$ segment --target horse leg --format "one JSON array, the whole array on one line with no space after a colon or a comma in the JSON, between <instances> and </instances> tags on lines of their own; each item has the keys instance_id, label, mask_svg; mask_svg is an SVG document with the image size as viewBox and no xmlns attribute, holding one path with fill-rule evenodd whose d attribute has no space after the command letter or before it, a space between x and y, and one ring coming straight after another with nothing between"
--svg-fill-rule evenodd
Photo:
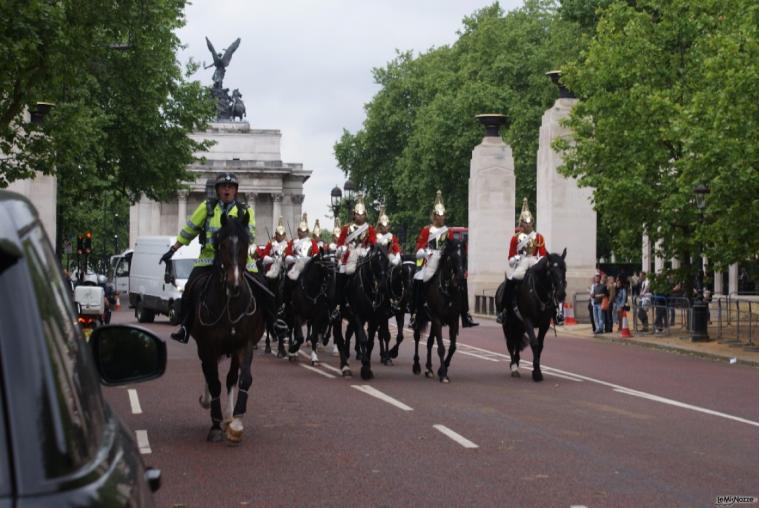
<instances>
[{"instance_id":1,"label":"horse leg","mask_svg":"<svg viewBox=\"0 0 759 508\"><path fill-rule=\"evenodd\" d=\"M520 359L520 345L521 339L518 335L521 331L511 322L514 320L508 317L508 309L504 309L504 320L502 327L505 338L506 336L507 349L510 356L510 373L511 377L520 377L519 367Z\"/></svg>"},{"instance_id":2,"label":"horse leg","mask_svg":"<svg viewBox=\"0 0 759 508\"><path fill-rule=\"evenodd\" d=\"M455 323L449 326L450 342L444 364L445 368L445 378L440 380L442 382L449 382L450 380L448 377L447 372L453 355L457 348L458 323L458 319Z\"/></svg>"},{"instance_id":3,"label":"horse leg","mask_svg":"<svg viewBox=\"0 0 759 508\"><path fill-rule=\"evenodd\" d=\"M548 323L540 326L538 336L534 344L531 342L531 347L533 355L533 368L532 377L535 382L539 382L543 380L542 372L540 366L541 357L545 335L550 325L550 320Z\"/></svg>"},{"instance_id":4,"label":"horse leg","mask_svg":"<svg viewBox=\"0 0 759 508\"><path fill-rule=\"evenodd\" d=\"M434 340L437 336L437 324L433 321L430 327L430 332L427 339L427 356L425 376L428 378L433 378L434 374L432 370L432 365L431 361L432 349Z\"/></svg>"},{"instance_id":5,"label":"horse leg","mask_svg":"<svg viewBox=\"0 0 759 508\"><path fill-rule=\"evenodd\" d=\"M248 343L244 349L236 354L233 358L237 359L240 371L238 391L238 397L232 415L232 420L226 428L226 437L230 442L239 443L242 437L243 429L242 418L246 412L247 407L248 391L252 383L252 368L253 348L251 343Z\"/></svg>"},{"instance_id":6,"label":"horse leg","mask_svg":"<svg viewBox=\"0 0 759 508\"><path fill-rule=\"evenodd\" d=\"M271 354L272 350L271 348L270 333L268 329L268 327L266 331L265 348L265 354Z\"/></svg>"},{"instance_id":7,"label":"horse leg","mask_svg":"<svg viewBox=\"0 0 759 508\"><path fill-rule=\"evenodd\" d=\"M302 320L298 317L293 320L294 324L293 328L292 339L289 346L288 352L289 360L293 362L297 361L297 353L304 341L302 326Z\"/></svg>"},{"instance_id":8,"label":"horse leg","mask_svg":"<svg viewBox=\"0 0 759 508\"><path fill-rule=\"evenodd\" d=\"M397 330L396 339L396 343L393 347L388 353L389 358L397 358L400 345L404 339L403 330L405 319L405 314L401 311L395 315L396 320Z\"/></svg>"},{"instance_id":9,"label":"horse leg","mask_svg":"<svg viewBox=\"0 0 759 508\"><path fill-rule=\"evenodd\" d=\"M223 438L223 433L221 428L222 416L221 401L220 403L221 384L218 378L218 361L214 358L207 358L202 361L202 368L211 397L211 406L210 411L211 415L212 425L207 437L207 440L211 442L220 442Z\"/></svg>"},{"instance_id":10,"label":"horse leg","mask_svg":"<svg viewBox=\"0 0 759 508\"><path fill-rule=\"evenodd\" d=\"M421 372L419 353L419 346L421 335L419 328L415 328L413 335L415 347L414 352L413 373L418 376Z\"/></svg>"},{"instance_id":11,"label":"horse leg","mask_svg":"<svg viewBox=\"0 0 759 508\"><path fill-rule=\"evenodd\" d=\"M202 408L206 410L210 409L211 401L211 397L207 382L204 379L203 386L203 390L201 395L199 398L199 403Z\"/></svg>"},{"instance_id":12,"label":"horse leg","mask_svg":"<svg viewBox=\"0 0 759 508\"><path fill-rule=\"evenodd\" d=\"M370 354L368 346L368 339L365 331L364 330L364 323L362 323L358 317L354 317L353 322L355 335L358 348L361 353L361 361L362 365L361 370L361 375L362 379L367 380L372 379L374 376L371 370L370 361Z\"/></svg>"},{"instance_id":13,"label":"horse leg","mask_svg":"<svg viewBox=\"0 0 759 508\"><path fill-rule=\"evenodd\" d=\"M352 373L348 365L349 353L348 345L347 345L342 333L342 321L341 317L338 317L333 320L332 329L333 338L338 349L340 361L340 367L343 377L352 377Z\"/></svg>"},{"instance_id":14,"label":"horse leg","mask_svg":"<svg viewBox=\"0 0 759 508\"><path fill-rule=\"evenodd\" d=\"M318 328L321 326L317 326L312 322L309 328L310 332L308 339L311 345L311 365L314 366L318 365L319 363L317 352L318 345L320 332L318 332ZM316 323L319 325L321 323Z\"/></svg>"},{"instance_id":15,"label":"horse leg","mask_svg":"<svg viewBox=\"0 0 759 508\"><path fill-rule=\"evenodd\" d=\"M440 365L437 374L440 382L445 383L449 382L447 374L446 356L446 352L443 340L442 333L442 324L438 329L438 333L435 334L435 338L437 343L437 351L439 359Z\"/></svg>"},{"instance_id":16,"label":"horse leg","mask_svg":"<svg viewBox=\"0 0 759 508\"><path fill-rule=\"evenodd\" d=\"M237 355L232 355L230 362L230 367L226 379L227 399L226 404L223 408L223 427L226 428L232 418L235 399L235 395L234 390L237 383L240 367L240 361Z\"/></svg>"},{"instance_id":17,"label":"horse leg","mask_svg":"<svg viewBox=\"0 0 759 508\"><path fill-rule=\"evenodd\" d=\"M385 353L384 360L384 365L392 366L393 362L390 356L389 350L390 348L389 344L390 342L390 333L388 320L384 319L380 323L380 345L384 344Z\"/></svg>"}]
</instances>

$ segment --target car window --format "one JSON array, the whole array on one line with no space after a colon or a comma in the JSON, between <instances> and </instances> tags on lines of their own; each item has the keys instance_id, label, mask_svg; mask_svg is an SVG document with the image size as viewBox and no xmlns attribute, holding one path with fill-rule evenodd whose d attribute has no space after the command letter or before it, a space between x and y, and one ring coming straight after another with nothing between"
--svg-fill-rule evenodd
<instances>
[{"instance_id":1,"label":"car window","mask_svg":"<svg viewBox=\"0 0 759 508\"><path fill-rule=\"evenodd\" d=\"M115 276L122 277L129 276L129 260L123 257L119 262L116 268L115 272Z\"/></svg>"},{"instance_id":2,"label":"car window","mask_svg":"<svg viewBox=\"0 0 759 508\"><path fill-rule=\"evenodd\" d=\"M47 354L42 358L43 369L49 375L47 396L50 402L50 420L44 429L46 440L42 438L45 474L50 478L71 473L95 457L104 430L105 412L99 385L91 354L78 329L72 303L58 264L40 227L31 230L22 242L37 304L44 339L43 348Z\"/></svg>"}]
</instances>

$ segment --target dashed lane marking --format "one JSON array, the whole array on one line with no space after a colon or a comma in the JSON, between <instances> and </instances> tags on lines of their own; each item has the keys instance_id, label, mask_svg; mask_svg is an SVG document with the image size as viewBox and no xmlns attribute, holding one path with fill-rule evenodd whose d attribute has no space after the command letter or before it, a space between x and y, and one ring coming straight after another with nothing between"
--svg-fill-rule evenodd
<instances>
[{"instance_id":1,"label":"dashed lane marking","mask_svg":"<svg viewBox=\"0 0 759 508\"><path fill-rule=\"evenodd\" d=\"M489 361L494 362L499 362L500 360L484 356L479 354L466 351L458 351L462 354L474 357L480 359Z\"/></svg>"},{"instance_id":2,"label":"dashed lane marking","mask_svg":"<svg viewBox=\"0 0 759 508\"><path fill-rule=\"evenodd\" d=\"M323 371L321 369L300 363L299 365L304 368L311 371L318 373L318 374L331 379L337 378L333 375Z\"/></svg>"},{"instance_id":3,"label":"dashed lane marking","mask_svg":"<svg viewBox=\"0 0 759 508\"><path fill-rule=\"evenodd\" d=\"M138 447L141 454L151 454L152 452L149 442L148 437L147 430L137 430L135 431Z\"/></svg>"},{"instance_id":4,"label":"dashed lane marking","mask_svg":"<svg viewBox=\"0 0 759 508\"><path fill-rule=\"evenodd\" d=\"M130 402L131 410L133 414L142 414L142 411L138 396L137 389L128 389L128 394Z\"/></svg>"},{"instance_id":5,"label":"dashed lane marking","mask_svg":"<svg viewBox=\"0 0 759 508\"><path fill-rule=\"evenodd\" d=\"M413 411L413 408L392 397L391 397L376 389L370 386L366 385L351 385L353 388L379 399L400 409L406 411Z\"/></svg>"},{"instance_id":6,"label":"dashed lane marking","mask_svg":"<svg viewBox=\"0 0 759 508\"><path fill-rule=\"evenodd\" d=\"M478 448L478 445L462 436L444 425L437 424L433 426L434 428L460 445L465 448Z\"/></svg>"},{"instance_id":7,"label":"dashed lane marking","mask_svg":"<svg viewBox=\"0 0 759 508\"><path fill-rule=\"evenodd\" d=\"M339 375L343 375L341 370L326 363L324 363L320 361L317 365L321 367L331 371ZM306 353L299 349L298 353L305 358L307 358L310 362L310 354Z\"/></svg>"}]
</instances>

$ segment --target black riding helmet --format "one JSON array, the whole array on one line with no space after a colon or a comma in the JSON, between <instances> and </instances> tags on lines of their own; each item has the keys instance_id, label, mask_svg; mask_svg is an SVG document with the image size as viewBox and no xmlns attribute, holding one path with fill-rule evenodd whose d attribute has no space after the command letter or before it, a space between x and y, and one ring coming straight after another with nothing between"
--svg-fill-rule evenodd
<instances>
[{"instance_id":1,"label":"black riding helmet","mask_svg":"<svg viewBox=\"0 0 759 508\"><path fill-rule=\"evenodd\" d=\"M235 175L231 173L226 172L219 175L216 180L216 181L214 186L217 190L220 185L225 184L232 184L236 187L240 187L238 181Z\"/></svg>"}]
</instances>

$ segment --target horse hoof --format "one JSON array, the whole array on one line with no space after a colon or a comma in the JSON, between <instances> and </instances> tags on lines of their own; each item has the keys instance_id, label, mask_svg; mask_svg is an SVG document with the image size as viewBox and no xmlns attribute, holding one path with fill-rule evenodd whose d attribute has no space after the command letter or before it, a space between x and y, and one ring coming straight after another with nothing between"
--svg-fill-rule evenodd
<instances>
[{"instance_id":1,"label":"horse hoof","mask_svg":"<svg viewBox=\"0 0 759 508\"><path fill-rule=\"evenodd\" d=\"M373 373L369 367L362 367L361 370L361 378L364 380L369 380L374 378L374 377Z\"/></svg>"},{"instance_id":2,"label":"horse hoof","mask_svg":"<svg viewBox=\"0 0 759 508\"><path fill-rule=\"evenodd\" d=\"M416 375L420 375L421 373L421 369L419 365L418 364L414 364L412 369L414 374Z\"/></svg>"},{"instance_id":3,"label":"horse hoof","mask_svg":"<svg viewBox=\"0 0 759 508\"><path fill-rule=\"evenodd\" d=\"M288 353L288 359L290 363L297 363L298 358L296 354L294 354L290 353L289 355Z\"/></svg>"},{"instance_id":4,"label":"horse hoof","mask_svg":"<svg viewBox=\"0 0 759 508\"><path fill-rule=\"evenodd\" d=\"M284 358L287 356L285 351L283 350L279 350L277 353L277 358Z\"/></svg>"},{"instance_id":5,"label":"horse hoof","mask_svg":"<svg viewBox=\"0 0 759 508\"><path fill-rule=\"evenodd\" d=\"M232 443L238 443L241 441L243 432L243 426L242 421L238 418L234 418L226 425L225 434L226 439Z\"/></svg>"},{"instance_id":6,"label":"horse hoof","mask_svg":"<svg viewBox=\"0 0 759 508\"><path fill-rule=\"evenodd\" d=\"M219 428L212 427L209 432L207 438L207 442L219 442L223 441L224 437L223 431Z\"/></svg>"},{"instance_id":7,"label":"horse hoof","mask_svg":"<svg viewBox=\"0 0 759 508\"><path fill-rule=\"evenodd\" d=\"M313 367L319 366L319 361L314 361L312 360L311 362L311 366L315 366Z\"/></svg>"},{"instance_id":8,"label":"horse hoof","mask_svg":"<svg viewBox=\"0 0 759 508\"><path fill-rule=\"evenodd\" d=\"M532 373L532 375L533 381L538 382L539 382L543 381L543 377L542 372L538 370L534 370Z\"/></svg>"},{"instance_id":9,"label":"horse hoof","mask_svg":"<svg viewBox=\"0 0 759 508\"><path fill-rule=\"evenodd\" d=\"M521 376L520 372L517 370L512 370L511 373L511 377L516 378L520 378Z\"/></svg>"},{"instance_id":10,"label":"horse hoof","mask_svg":"<svg viewBox=\"0 0 759 508\"><path fill-rule=\"evenodd\" d=\"M449 380L448 376L444 376L440 378L440 382L445 384L449 384L450 382L450 378Z\"/></svg>"},{"instance_id":11,"label":"horse hoof","mask_svg":"<svg viewBox=\"0 0 759 508\"><path fill-rule=\"evenodd\" d=\"M433 378L435 377L434 373L430 370L427 370L425 373L425 377L429 378Z\"/></svg>"},{"instance_id":12,"label":"horse hoof","mask_svg":"<svg viewBox=\"0 0 759 508\"><path fill-rule=\"evenodd\" d=\"M391 358L397 358L398 356L398 350L399 349L395 348L388 353L388 357Z\"/></svg>"},{"instance_id":13,"label":"horse hoof","mask_svg":"<svg viewBox=\"0 0 759 508\"><path fill-rule=\"evenodd\" d=\"M384 363L384 365L389 366L393 366L394 364L392 360L393 359L387 358Z\"/></svg>"},{"instance_id":14,"label":"horse hoof","mask_svg":"<svg viewBox=\"0 0 759 508\"><path fill-rule=\"evenodd\" d=\"M515 377L516 378L520 377L519 366L515 363L514 363L510 365L511 375L511 377Z\"/></svg>"},{"instance_id":15,"label":"horse hoof","mask_svg":"<svg viewBox=\"0 0 759 508\"><path fill-rule=\"evenodd\" d=\"M264 351L265 354L271 354L272 352L272 351L271 347L267 346L266 347Z\"/></svg>"},{"instance_id":16,"label":"horse hoof","mask_svg":"<svg viewBox=\"0 0 759 508\"><path fill-rule=\"evenodd\" d=\"M200 405L203 409L210 409L210 399L206 400L201 394L198 401Z\"/></svg>"},{"instance_id":17,"label":"horse hoof","mask_svg":"<svg viewBox=\"0 0 759 508\"><path fill-rule=\"evenodd\" d=\"M347 378L352 378L352 371L347 367L343 367L342 372L342 377Z\"/></svg>"}]
</instances>

